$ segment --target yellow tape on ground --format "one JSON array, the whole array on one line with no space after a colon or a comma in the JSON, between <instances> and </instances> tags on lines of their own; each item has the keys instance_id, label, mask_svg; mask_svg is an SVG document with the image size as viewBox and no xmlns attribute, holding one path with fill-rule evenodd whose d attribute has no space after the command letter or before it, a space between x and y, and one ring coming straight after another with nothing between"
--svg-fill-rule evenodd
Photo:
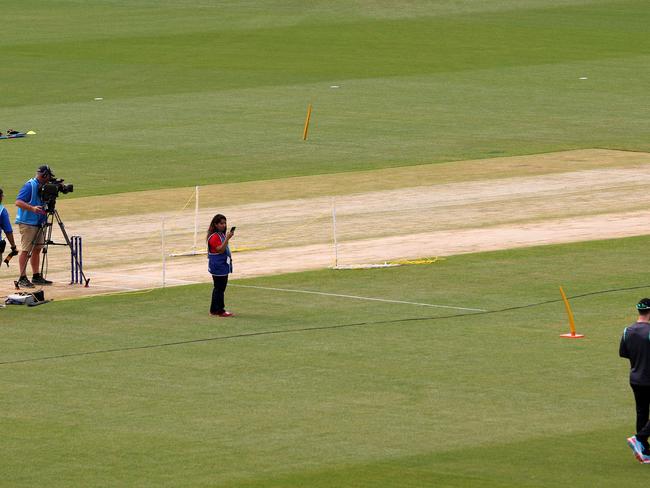
<instances>
[{"instance_id":1,"label":"yellow tape on ground","mask_svg":"<svg viewBox=\"0 0 650 488\"><path fill-rule=\"evenodd\" d=\"M400 260L391 261L388 263L395 264L409 265L428 264L432 264L444 260L444 258L438 257L431 258L426 258L411 260L406 259Z\"/></svg>"}]
</instances>

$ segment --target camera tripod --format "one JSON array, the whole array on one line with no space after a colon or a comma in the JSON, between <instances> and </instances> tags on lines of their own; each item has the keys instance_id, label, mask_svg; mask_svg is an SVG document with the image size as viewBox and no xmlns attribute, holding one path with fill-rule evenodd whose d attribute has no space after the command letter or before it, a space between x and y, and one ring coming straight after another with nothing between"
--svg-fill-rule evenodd
<instances>
[{"instance_id":1,"label":"camera tripod","mask_svg":"<svg viewBox=\"0 0 650 488\"><path fill-rule=\"evenodd\" d=\"M42 249L42 256L40 269L44 278L47 273L45 265L46 263L48 249L50 245L59 246L67 246L70 250L73 263L79 271L85 287L88 287L90 279L86 277L80 264L78 255L73 246L58 212L56 209L50 209L47 213L47 218L40 226L36 235L32 241L25 264L20 270L20 276L25 275L27 267L33 254L35 248L42 237L44 242ZM53 227L55 220L58 225L65 240L65 243L57 243L52 240L52 235ZM14 281L15 287L19 289L18 281Z\"/></svg>"}]
</instances>

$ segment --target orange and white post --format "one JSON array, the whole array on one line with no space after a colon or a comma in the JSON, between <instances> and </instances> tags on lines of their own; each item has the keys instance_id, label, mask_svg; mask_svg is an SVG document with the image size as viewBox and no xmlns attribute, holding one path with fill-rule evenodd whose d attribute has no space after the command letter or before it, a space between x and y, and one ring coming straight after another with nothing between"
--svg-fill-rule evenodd
<instances>
[{"instance_id":1,"label":"orange and white post","mask_svg":"<svg viewBox=\"0 0 650 488\"><path fill-rule=\"evenodd\" d=\"M570 333L565 334L561 334L560 337L567 338L582 338L585 336L582 334L578 334L576 333L574 317L568 300L562 286L560 286L560 292L562 296L565 306L568 317L570 328Z\"/></svg>"},{"instance_id":2,"label":"orange and white post","mask_svg":"<svg viewBox=\"0 0 650 488\"><path fill-rule=\"evenodd\" d=\"M312 106L310 103L308 106L306 119L305 122L303 133L303 140L307 140L310 121L312 110Z\"/></svg>"}]
</instances>

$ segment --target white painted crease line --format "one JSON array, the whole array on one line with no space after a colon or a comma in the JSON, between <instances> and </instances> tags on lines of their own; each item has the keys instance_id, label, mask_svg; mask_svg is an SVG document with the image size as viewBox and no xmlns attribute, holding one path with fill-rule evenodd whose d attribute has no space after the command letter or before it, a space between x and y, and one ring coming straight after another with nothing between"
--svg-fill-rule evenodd
<instances>
[{"instance_id":1,"label":"white painted crease line","mask_svg":"<svg viewBox=\"0 0 650 488\"><path fill-rule=\"evenodd\" d=\"M137 279L141 279L152 281L160 281L160 278L155 276L140 275L130 274L123 274L101 271L92 273L96 276L111 276L125 278ZM166 278L166 281L171 281L190 284L201 284L202 282L181 279L171 278Z\"/></svg>"},{"instance_id":2,"label":"white painted crease line","mask_svg":"<svg viewBox=\"0 0 650 488\"><path fill-rule=\"evenodd\" d=\"M96 284L90 285L93 288L101 288L118 290L129 291L140 291L144 289L140 288L136 288L119 286L115 286L100 284L94 283Z\"/></svg>"},{"instance_id":3,"label":"white painted crease line","mask_svg":"<svg viewBox=\"0 0 650 488\"><path fill-rule=\"evenodd\" d=\"M139 291L142 289L138 288L134 288L121 286L115 286L107 285L99 283L93 283L91 287L91 285L88 286L91 288L101 288L121 290L132 291ZM56 283L64 285L68 285L72 286L69 282L65 282L59 281L60 282L56 282ZM79 290L82 287L78 287Z\"/></svg>"},{"instance_id":4,"label":"white painted crease line","mask_svg":"<svg viewBox=\"0 0 650 488\"><path fill-rule=\"evenodd\" d=\"M93 271L93 275L98 277L107 276L117 277L131 279L145 279L154 281L156 280L160 281L160 277L156 276L148 275L126 274L115 273L111 272L103 271Z\"/></svg>"},{"instance_id":5,"label":"white painted crease line","mask_svg":"<svg viewBox=\"0 0 650 488\"><path fill-rule=\"evenodd\" d=\"M182 279L172 278L168 278L167 276L166 281L171 282L175 282L189 284L203 284L208 283L207 281L205 282L194 281Z\"/></svg>"},{"instance_id":6,"label":"white painted crease line","mask_svg":"<svg viewBox=\"0 0 650 488\"><path fill-rule=\"evenodd\" d=\"M487 310L483 309L461 307L423 303L395 300L367 297L339 294L306 290L302 290L278 288L248 285L234 284L229 284L229 286L267 290L288 292L310 294L329 296L362 300L375 301L390 303L395 303L429 307L450 309L482 312L487 312Z\"/></svg>"}]
</instances>

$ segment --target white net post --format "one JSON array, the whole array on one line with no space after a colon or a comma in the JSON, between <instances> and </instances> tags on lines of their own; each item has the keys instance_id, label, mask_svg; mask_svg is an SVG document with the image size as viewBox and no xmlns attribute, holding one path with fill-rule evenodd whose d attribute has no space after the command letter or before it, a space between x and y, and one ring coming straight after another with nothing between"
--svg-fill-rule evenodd
<instances>
[{"instance_id":1,"label":"white net post","mask_svg":"<svg viewBox=\"0 0 650 488\"><path fill-rule=\"evenodd\" d=\"M162 262L162 287L165 288L166 280L166 263L165 240L165 220L163 216L161 226L161 240Z\"/></svg>"},{"instance_id":2,"label":"white net post","mask_svg":"<svg viewBox=\"0 0 650 488\"><path fill-rule=\"evenodd\" d=\"M335 200L336 199L332 198L332 224L333 232L334 254L335 261L334 264L334 268L338 268L338 245L337 238L336 215L336 205Z\"/></svg>"},{"instance_id":3,"label":"white net post","mask_svg":"<svg viewBox=\"0 0 650 488\"><path fill-rule=\"evenodd\" d=\"M199 195L200 187L195 185L195 189L190 198L181 210L181 214L187 208L193 197L195 201L194 218L194 224L192 244L192 248L184 252L169 253L168 257L185 256L193 256L206 253L203 251L199 250L199 241L198 237L199 227L199 208L200 204ZM189 245L188 241L187 245Z\"/></svg>"},{"instance_id":4,"label":"white net post","mask_svg":"<svg viewBox=\"0 0 650 488\"><path fill-rule=\"evenodd\" d=\"M195 186L195 205L194 228L194 234L193 253L196 254L197 252L197 245L198 229L199 207L199 186Z\"/></svg>"}]
</instances>

